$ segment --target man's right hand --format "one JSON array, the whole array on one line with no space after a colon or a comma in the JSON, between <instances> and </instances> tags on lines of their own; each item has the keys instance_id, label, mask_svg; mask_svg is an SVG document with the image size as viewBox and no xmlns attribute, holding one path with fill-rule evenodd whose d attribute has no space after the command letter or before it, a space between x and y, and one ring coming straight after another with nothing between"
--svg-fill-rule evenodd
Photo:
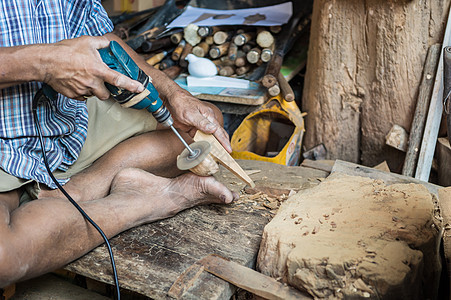
<instances>
[{"instance_id":1,"label":"man's right hand","mask_svg":"<svg viewBox=\"0 0 451 300\"><path fill-rule=\"evenodd\" d=\"M109 68L101 59L98 49L108 47L109 43L108 39L104 37L96 37L84 36L79 38L64 40L54 44L42 45L46 49L40 56L40 63L42 66L42 81L50 85L58 92L70 98L80 100L84 100L84 96L96 96L103 101L110 97L110 93L104 83L106 82L118 87L126 89L132 92L142 92L144 88L142 84L120 73Z\"/></svg>"}]
</instances>

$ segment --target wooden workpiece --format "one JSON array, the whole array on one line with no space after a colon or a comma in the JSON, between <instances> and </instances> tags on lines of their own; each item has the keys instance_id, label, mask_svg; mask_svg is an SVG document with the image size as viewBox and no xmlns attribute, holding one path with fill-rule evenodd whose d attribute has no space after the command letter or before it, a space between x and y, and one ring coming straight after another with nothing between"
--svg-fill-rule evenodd
<instances>
[{"instance_id":1,"label":"wooden workpiece","mask_svg":"<svg viewBox=\"0 0 451 300\"><path fill-rule=\"evenodd\" d=\"M250 186L255 188L255 184L253 181L244 171L239 165L224 148L214 136L210 134L206 134L201 131L197 131L193 139L197 142L204 141L208 141L211 145L211 150L210 154L215 160L234 174L240 179L242 180Z\"/></svg>"},{"instance_id":2,"label":"wooden workpiece","mask_svg":"<svg viewBox=\"0 0 451 300\"><path fill-rule=\"evenodd\" d=\"M270 199L278 203L275 199L287 197L289 193L316 185L321 181L316 179L326 177L327 173L309 168L284 166L261 161L239 161L240 166L249 173L256 184L255 189L246 188L247 193L242 192L242 196L235 202L229 205L206 205L186 210L171 218L138 227L127 231L111 239L111 243L115 256L121 288L133 291L154 299L168 299L167 293L172 285L183 272L205 256L215 253L247 267L254 267L263 229L275 211L265 207L271 203ZM111 268L106 247L100 246L81 258L68 265L66 269L81 275L103 282L112 283ZM191 288L185 291L184 299L230 299L235 290L231 284L203 271ZM237 180L231 172L222 167L218 175L225 185L237 192L243 189L245 185Z\"/></svg>"}]
</instances>

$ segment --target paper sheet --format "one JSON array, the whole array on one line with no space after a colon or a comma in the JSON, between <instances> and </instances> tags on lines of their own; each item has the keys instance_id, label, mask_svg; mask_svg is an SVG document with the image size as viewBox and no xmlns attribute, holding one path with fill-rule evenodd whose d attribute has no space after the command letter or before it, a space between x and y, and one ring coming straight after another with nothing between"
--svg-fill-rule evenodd
<instances>
[{"instance_id":1,"label":"paper sheet","mask_svg":"<svg viewBox=\"0 0 451 300\"><path fill-rule=\"evenodd\" d=\"M184 13L182 14L167 26L168 28L179 27L185 27L190 24L195 24L199 26L239 25L270 26L286 24L292 15L293 9L291 1L281 4L256 8L229 10L220 10L199 8L188 6Z\"/></svg>"}]
</instances>

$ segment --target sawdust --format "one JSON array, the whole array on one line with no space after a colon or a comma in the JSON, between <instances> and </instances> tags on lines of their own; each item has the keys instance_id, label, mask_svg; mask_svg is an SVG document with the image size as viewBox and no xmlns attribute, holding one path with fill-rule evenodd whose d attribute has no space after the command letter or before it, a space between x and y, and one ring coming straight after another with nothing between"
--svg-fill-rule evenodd
<instances>
[{"instance_id":1,"label":"sawdust","mask_svg":"<svg viewBox=\"0 0 451 300\"><path fill-rule=\"evenodd\" d=\"M283 203L274 219L265 227L257 264L260 271L275 278L280 277L284 281L319 298L373 297L384 299L416 299L433 296L439 270L437 247L440 225L434 217L434 203L432 195L423 186L415 184L399 184L387 186L381 181L339 174L334 174L314 188L298 193Z\"/></svg>"}]
</instances>

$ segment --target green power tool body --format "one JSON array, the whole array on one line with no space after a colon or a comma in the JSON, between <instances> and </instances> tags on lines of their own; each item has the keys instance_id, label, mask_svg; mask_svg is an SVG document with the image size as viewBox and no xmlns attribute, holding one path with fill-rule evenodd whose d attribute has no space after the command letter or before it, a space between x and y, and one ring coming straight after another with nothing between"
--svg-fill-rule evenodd
<instances>
[{"instance_id":1,"label":"green power tool body","mask_svg":"<svg viewBox=\"0 0 451 300\"><path fill-rule=\"evenodd\" d=\"M115 41L111 41L109 47L98 50L103 61L108 67L137 81L144 85L146 89L142 92L138 94L117 87L108 83L104 83L111 93L114 99L124 107L128 107L136 109L146 109L154 116L157 121L168 127L173 126L173 120L168 110L163 104L158 92L153 85L150 78L137 65L131 58L125 50L121 47L119 43Z\"/></svg>"},{"instance_id":2,"label":"green power tool body","mask_svg":"<svg viewBox=\"0 0 451 300\"><path fill-rule=\"evenodd\" d=\"M109 47L98 50L103 61L108 67L137 81L144 85L146 89L140 93L133 93L127 90L119 88L106 82L105 85L112 95L114 99L124 107L138 109L145 109L151 113L159 123L171 128L176 135L182 142L188 151L191 157L195 157L199 155L190 147L173 126L173 120L169 111L163 104L158 92L153 85L149 76L142 70L137 65L117 41L111 41Z\"/></svg>"}]
</instances>

